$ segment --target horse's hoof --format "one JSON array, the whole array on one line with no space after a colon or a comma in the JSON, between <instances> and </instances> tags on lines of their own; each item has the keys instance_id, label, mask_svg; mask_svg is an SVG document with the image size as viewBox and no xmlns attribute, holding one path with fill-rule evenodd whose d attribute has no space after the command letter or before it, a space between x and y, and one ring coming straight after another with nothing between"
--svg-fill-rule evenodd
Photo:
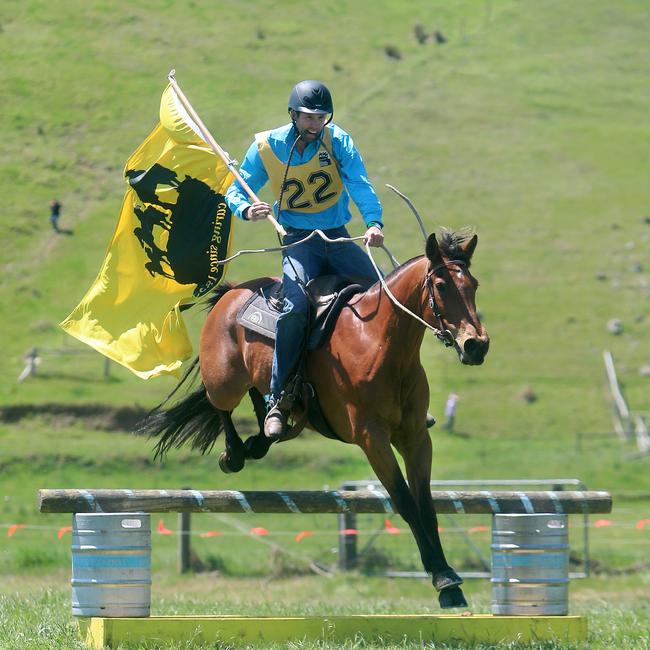
<instances>
[{"instance_id":1,"label":"horse's hoof","mask_svg":"<svg viewBox=\"0 0 650 650\"><path fill-rule=\"evenodd\" d=\"M442 609L457 608L463 608L469 606L460 587L456 586L452 586L442 590L439 594L439 604Z\"/></svg>"},{"instance_id":2,"label":"horse's hoof","mask_svg":"<svg viewBox=\"0 0 650 650\"><path fill-rule=\"evenodd\" d=\"M272 442L266 438L263 434L250 436L244 441L245 454L247 458L257 459L261 459L267 454Z\"/></svg>"},{"instance_id":3,"label":"horse's hoof","mask_svg":"<svg viewBox=\"0 0 650 650\"><path fill-rule=\"evenodd\" d=\"M235 473L241 471L245 464L245 457L229 458L227 452L223 451L220 455L218 461L219 466L221 470L225 473Z\"/></svg>"},{"instance_id":4,"label":"horse's hoof","mask_svg":"<svg viewBox=\"0 0 650 650\"><path fill-rule=\"evenodd\" d=\"M462 579L453 569L449 568L433 576L432 583L435 589L440 592L449 588L461 585L464 581Z\"/></svg>"}]
</instances>

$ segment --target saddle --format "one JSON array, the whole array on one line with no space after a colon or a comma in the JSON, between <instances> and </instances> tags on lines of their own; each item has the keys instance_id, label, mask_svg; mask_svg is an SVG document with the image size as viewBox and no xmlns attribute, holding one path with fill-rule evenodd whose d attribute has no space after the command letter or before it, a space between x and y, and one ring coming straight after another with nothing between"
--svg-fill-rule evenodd
<instances>
[{"instance_id":1,"label":"saddle","mask_svg":"<svg viewBox=\"0 0 650 650\"><path fill-rule=\"evenodd\" d=\"M343 308L353 296L368 289L374 282L368 278L352 278L342 275L324 275L308 282L306 288L310 299L311 309L306 347L307 350L314 350L324 345L330 337L340 313ZM258 333L274 342L276 323L282 311L283 303L281 282L272 280L260 288L245 304L240 310L236 319L237 323L246 329ZM308 422L323 436L337 440L342 440L330 426L323 412L313 386L303 379L304 370L301 369L290 381L287 388L290 404L301 404L302 408L298 414L292 409L295 420L290 432L283 440L295 438Z\"/></svg>"},{"instance_id":2,"label":"saddle","mask_svg":"<svg viewBox=\"0 0 650 650\"><path fill-rule=\"evenodd\" d=\"M342 309L353 296L368 289L374 281L368 278L352 278L342 275L324 275L309 281L306 286L311 305L310 323L307 338L307 350L316 350L326 343L334 328L337 319ZM245 304L240 310L236 319L237 323L246 329L256 332L271 340L275 340L276 323L281 312L283 303L281 282L272 280L267 284L262 286Z\"/></svg>"}]
</instances>

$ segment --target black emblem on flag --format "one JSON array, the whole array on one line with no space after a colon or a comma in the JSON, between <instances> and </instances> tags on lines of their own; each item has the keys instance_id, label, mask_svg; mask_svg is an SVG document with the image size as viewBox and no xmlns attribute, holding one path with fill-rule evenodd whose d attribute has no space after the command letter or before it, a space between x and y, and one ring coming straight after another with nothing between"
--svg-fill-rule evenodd
<instances>
[{"instance_id":1,"label":"black emblem on flag","mask_svg":"<svg viewBox=\"0 0 650 650\"><path fill-rule=\"evenodd\" d=\"M155 163L149 170L127 170L125 176L144 206L134 206L134 213L141 225L132 231L149 260L143 267L153 276L158 275L172 279L181 284L197 284L192 294L197 297L206 293L219 283L224 273L224 266L215 264L216 260L224 259L227 255L231 224L231 212L223 197L203 182L187 175L180 182L175 172ZM175 203L162 202L156 193L159 185L173 187L179 193ZM162 229L168 232L166 248L161 248L156 242L155 229Z\"/></svg>"},{"instance_id":2,"label":"black emblem on flag","mask_svg":"<svg viewBox=\"0 0 650 650\"><path fill-rule=\"evenodd\" d=\"M326 151L320 151L318 155L320 166L321 167L323 167L331 165L331 159L328 152Z\"/></svg>"}]
</instances>

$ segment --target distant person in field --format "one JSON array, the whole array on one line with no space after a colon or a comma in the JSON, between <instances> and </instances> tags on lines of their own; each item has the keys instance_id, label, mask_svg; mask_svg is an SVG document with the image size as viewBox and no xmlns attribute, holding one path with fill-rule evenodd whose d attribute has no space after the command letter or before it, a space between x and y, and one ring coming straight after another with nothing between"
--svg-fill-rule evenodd
<instances>
[{"instance_id":1,"label":"distant person in field","mask_svg":"<svg viewBox=\"0 0 650 650\"><path fill-rule=\"evenodd\" d=\"M50 215L49 220L52 227L55 232L59 233L60 231L58 223L59 222L60 214L62 208L62 204L55 197L50 204Z\"/></svg>"},{"instance_id":2,"label":"distant person in field","mask_svg":"<svg viewBox=\"0 0 650 650\"><path fill-rule=\"evenodd\" d=\"M365 240L370 246L381 246L384 240L381 204L368 178L363 161L349 134L332 122L334 109L330 90L320 81L306 80L298 83L291 92L288 103L290 123L269 131L258 133L249 148L240 169L241 176L256 194L269 180L276 199L274 209L266 202L251 203L239 182L233 182L226 194L226 199L234 215L247 221L263 220L274 210L280 223L287 230L284 245L300 241L319 228L330 239L350 236L345 225L351 218L349 197L354 201L366 225ZM317 236L304 243L283 251L283 309L276 326L276 340L264 433L269 439L280 440L285 435L293 397L287 393L288 384L298 368L306 336L310 304L305 291L306 283L319 276L332 273L377 278L369 257L355 243L345 242L329 244Z\"/></svg>"},{"instance_id":3,"label":"distant person in field","mask_svg":"<svg viewBox=\"0 0 650 650\"><path fill-rule=\"evenodd\" d=\"M459 396L453 392L448 395L445 407L445 415L447 419L444 425L445 429L451 432L453 431L455 418L456 414L457 403Z\"/></svg>"}]
</instances>

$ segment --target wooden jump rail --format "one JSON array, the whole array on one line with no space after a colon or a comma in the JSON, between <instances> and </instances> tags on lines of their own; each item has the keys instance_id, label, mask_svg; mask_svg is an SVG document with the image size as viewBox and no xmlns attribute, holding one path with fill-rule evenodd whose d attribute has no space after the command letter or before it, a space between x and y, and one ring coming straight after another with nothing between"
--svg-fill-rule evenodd
<instances>
[{"instance_id":1,"label":"wooden jump rail","mask_svg":"<svg viewBox=\"0 0 650 650\"><path fill-rule=\"evenodd\" d=\"M581 616L547 616L435 615L268 617L207 616L199 617L156 616L140 618L112 617L108 613L107 617L79 617L80 630L87 644L94 648L115 647L124 641L144 643L154 637L182 641L189 639L212 642L216 639L283 643L290 639L309 639L348 640L361 632L371 638L449 641L462 639L473 644L478 642L499 644L507 641L558 640L569 642L585 641L587 637L587 620ZM378 491L364 490L317 491L231 491L94 489L40 489L38 497L39 510L44 513L121 513L134 512L157 513L180 512L182 517L190 518L188 513L338 513L341 518L359 513L394 513L390 499ZM574 514L609 513L612 508L612 496L606 491L431 491L438 513L463 514ZM189 539L189 535L181 535L179 539Z\"/></svg>"},{"instance_id":2,"label":"wooden jump rail","mask_svg":"<svg viewBox=\"0 0 650 650\"><path fill-rule=\"evenodd\" d=\"M395 513L390 499L377 492L361 490L345 491L233 491L93 489L40 489L38 497L39 510L44 513L127 512L150 512L275 513L291 514L312 513ZM437 512L455 514L527 514L542 513L575 514L610 513L613 506L610 493L602 491L452 491L431 491Z\"/></svg>"}]
</instances>

